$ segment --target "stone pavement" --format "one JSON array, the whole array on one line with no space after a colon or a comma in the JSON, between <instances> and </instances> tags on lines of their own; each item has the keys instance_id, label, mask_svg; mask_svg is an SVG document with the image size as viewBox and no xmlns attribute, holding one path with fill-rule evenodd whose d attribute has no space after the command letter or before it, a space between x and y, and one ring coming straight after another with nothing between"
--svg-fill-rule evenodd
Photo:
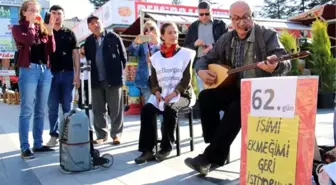
<instances>
[{"instance_id":1,"label":"stone pavement","mask_svg":"<svg viewBox=\"0 0 336 185\"><path fill-rule=\"evenodd\" d=\"M137 165L132 161L140 154L137 151L139 128L140 123L138 116L126 116L124 130L121 146L114 146L106 144L95 147L100 150L101 154L108 153L112 154L115 161L113 165L109 168L96 171L77 174L64 174L59 171L59 155L58 151L51 153L37 154L36 159L24 161L20 158L18 134L18 126L19 106L15 105L8 105L0 102L0 185L86 185L90 184L123 185L137 185L144 184L148 185L165 184L163 185L178 184L212 185L216 184L223 185L229 185L238 184L240 163L239 164L240 152L240 134L238 135L231 148L231 159L233 162L212 172L205 178L201 177L184 165L184 159L189 156L194 157L204 150L205 145L201 136L201 127L198 119L194 121L195 142L195 152L190 152L189 143L182 143L182 156L176 157L176 149L171 154L170 159L160 163L152 162L142 165ZM332 145L333 140L332 125L333 115L332 110L319 111L317 118L317 126L316 133L319 145ZM181 129L181 139L186 138L189 134L188 126L186 122L182 120ZM49 129L47 119L44 134L45 143L49 138L48 131ZM30 132L30 142L32 143L32 137Z\"/></svg>"}]
</instances>

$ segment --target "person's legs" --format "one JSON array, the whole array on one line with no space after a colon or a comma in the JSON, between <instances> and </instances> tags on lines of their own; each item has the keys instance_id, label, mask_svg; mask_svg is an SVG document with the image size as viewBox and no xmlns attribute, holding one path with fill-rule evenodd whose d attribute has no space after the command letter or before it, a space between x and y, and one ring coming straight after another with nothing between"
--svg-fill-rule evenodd
<instances>
[{"instance_id":1,"label":"person's legs","mask_svg":"<svg viewBox=\"0 0 336 185\"><path fill-rule=\"evenodd\" d=\"M93 88L92 91L92 108L94 120L94 127L97 137L97 141L100 141L96 144L106 141L107 137L107 133L105 129L107 128L107 125L105 120L106 106L106 101L105 92L104 88L103 88L100 83L99 87Z\"/></svg>"},{"instance_id":2,"label":"person's legs","mask_svg":"<svg viewBox=\"0 0 336 185\"><path fill-rule=\"evenodd\" d=\"M143 98L144 102L144 104L146 104L151 94L151 92L149 88L140 88Z\"/></svg>"},{"instance_id":3,"label":"person's legs","mask_svg":"<svg viewBox=\"0 0 336 185\"><path fill-rule=\"evenodd\" d=\"M223 94L225 90L219 89L208 89L210 90L205 90L200 93L199 98L199 102L201 121L203 135L205 143L210 143L215 134L220 123L220 111L224 109L227 103L227 98L223 97L226 96Z\"/></svg>"},{"instance_id":4,"label":"person's legs","mask_svg":"<svg viewBox=\"0 0 336 185\"><path fill-rule=\"evenodd\" d=\"M234 99L227 109L225 110L225 114L215 134L214 133L214 137L210 143L210 145L205 149L204 154L204 155L209 163L221 166L223 166L227 157L229 154L230 147L232 143L238 134L241 127L240 101L239 97L238 99Z\"/></svg>"},{"instance_id":5,"label":"person's legs","mask_svg":"<svg viewBox=\"0 0 336 185\"><path fill-rule=\"evenodd\" d=\"M111 137L112 137L114 141L112 142L115 144L120 144L119 137L120 139L123 129L123 121L124 116L123 115L124 111L123 94L122 87L106 87L106 97L110 113L111 127Z\"/></svg>"},{"instance_id":6,"label":"person's legs","mask_svg":"<svg viewBox=\"0 0 336 185\"><path fill-rule=\"evenodd\" d=\"M62 88L61 94L62 92L61 98L61 102L62 106L63 114L70 112L72 104L73 98L73 92L74 86L73 82L74 76L74 72L72 71L66 71L61 73L61 90Z\"/></svg>"},{"instance_id":7,"label":"person's legs","mask_svg":"<svg viewBox=\"0 0 336 185\"><path fill-rule=\"evenodd\" d=\"M50 128L50 132L49 133L52 138L57 138L59 137L58 130L58 118L59 114L60 94L61 91L60 86L60 73L58 72L54 72L56 73L52 73L52 79L51 84L48 101L49 119ZM53 145L54 145L54 143L50 143ZM46 145L49 145L49 141L48 144Z\"/></svg>"},{"instance_id":8,"label":"person's legs","mask_svg":"<svg viewBox=\"0 0 336 185\"><path fill-rule=\"evenodd\" d=\"M174 130L175 132L178 116L178 111L188 106L190 102L190 100L184 97L180 97L178 101L174 103L170 103L166 105L163 114L163 127L161 128L162 134L161 149L156 155L157 160L161 161L166 159L169 155L172 150L173 144L175 140L174 135Z\"/></svg>"},{"instance_id":9,"label":"person's legs","mask_svg":"<svg viewBox=\"0 0 336 185\"><path fill-rule=\"evenodd\" d=\"M33 132L34 142L34 149L33 147L34 152L38 152L51 151L46 147L42 147L43 141L42 137L44 126L44 119L45 117L48 100L51 84L52 75L49 68L48 70L46 66L46 65L41 65L41 71L39 81L37 86L35 103L34 116Z\"/></svg>"},{"instance_id":10,"label":"person's legs","mask_svg":"<svg viewBox=\"0 0 336 185\"><path fill-rule=\"evenodd\" d=\"M221 95L217 101L219 103L224 106L222 110L226 111L223 118L218 125L214 129L216 130L209 129L206 127L214 136L206 138L210 144L205 150L204 153L194 158L188 158L185 160L185 164L195 170L199 172L203 175L207 175L211 166L211 165L218 166L223 166L227 157L231 143L232 143L239 131L241 126L240 115L240 90L232 87L229 89L222 89L217 92ZM203 115L206 119L202 119L202 123L203 127L211 123L210 117L207 117L212 114L208 111L207 114ZM202 107L201 110L201 116L208 107ZM205 99L201 101L207 101Z\"/></svg>"},{"instance_id":11,"label":"person's legs","mask_svg":"<svg viewBox=\"0 0 336 185\"><path fill-rule=\"evenodd\" d=\"M156 136L157 130L157 125L156 127L157 121L157 114L159 111L155 106L149 103L148 103L146 104L145 104L141 111L141 115L140 120L141 118L141 124L139 137L139 141L138 150L143 154L138 157L135 160L136 163L139 164L146 162L146 161L154 159L153 150L154 147L156 143L157 135Z\"/></svg>"},{"instance_id":12,"label":"person's legs","mask_svg":"<svg viewBox=\"0 0 336 185\"><path fill-rule=\"evenodd\" d=\"M29 129L30 120L33 113L34 100L35 100L38 81L38 75L39 75L38 71L34 68L24 68L20 67L19 70L19 77L20 99L21 103L20 105L19 128L19 133L20 147L22 154L20 155L24 158L33 158L33 154L29 151L30 147L28 139Z\"/></svg>"},{"instance_id":13,"label":"person's legs","mask_svg":"<svg viewBox=\"0 0 336 185\"><path fill-rule=\"evenodd\" d=\"M190 102L190 100L184 97L180 97L180 99L176 102L167 104L163 113L163 119L162 138L161 149L165 151L171 151L172 149L173 144L175 140L174 136L174 132L175 130L178 117L178 111L188 106Z\"/></svg>"}]
</instances>

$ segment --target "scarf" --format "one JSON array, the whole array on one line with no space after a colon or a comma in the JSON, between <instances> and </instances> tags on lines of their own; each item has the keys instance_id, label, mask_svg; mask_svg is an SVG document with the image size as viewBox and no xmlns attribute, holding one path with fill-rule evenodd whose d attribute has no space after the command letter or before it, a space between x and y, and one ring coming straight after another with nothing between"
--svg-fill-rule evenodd
<instances>
[{"instance_id":1,"label":"scarf","mask_svg":"<svg viewBox=\"0 0 336 185\"><path fill-rule=\"evenodd\" d=\"M167 57L168 58L173 56L175 52L178 48L179 46L177 44L173 44L171 47L167 47L164 43L162 45L161 43L160 49L161 53L163 53L165 57Z\"/></svg>"}]
</instances>

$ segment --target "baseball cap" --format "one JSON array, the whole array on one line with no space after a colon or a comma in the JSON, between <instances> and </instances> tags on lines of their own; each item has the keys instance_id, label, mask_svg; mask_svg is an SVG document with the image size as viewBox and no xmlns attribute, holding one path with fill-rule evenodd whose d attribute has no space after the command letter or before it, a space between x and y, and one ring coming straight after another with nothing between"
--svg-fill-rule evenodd
<instances>
[{"instance_id":1,"label":"baseball cap","mask_svg":"<svg viewBox=\"0 0 336 185\"><path fill-rule=\"evenodd\" d=\"M100 20L99 19L98 17L94 15L90 15L87 19L87 24L90 24L91 21L96 19Z\"/></svg>"}]
</instances>

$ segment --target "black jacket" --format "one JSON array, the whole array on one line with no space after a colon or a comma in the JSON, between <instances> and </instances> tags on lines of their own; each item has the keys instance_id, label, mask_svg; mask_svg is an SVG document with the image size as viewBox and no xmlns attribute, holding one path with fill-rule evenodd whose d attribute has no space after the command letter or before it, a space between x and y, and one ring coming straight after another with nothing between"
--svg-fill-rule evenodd
<instances>
[{"instance_id":1,"label":"black jacket","mask_svg":"<svg viewBox=\"0 0 336 185\"><path fill-rule=\"evenodd\" d=\"M197 47L194 46L194 44L198 38L198 28L200 21L198 20L194 22L189 26L184 43L185 48L186 47L194 50L197 51ZM222 35L228 31L228 27L227 26L222 20L214 19L213 20L213 31L214 41L216 42L220 37Z\"/></svg>"},{"instance_id":2,"label":"black jacket","mask_svg":"<svg viewBox=\"0 0 336 185\"><path fill-rule=\"evenodd\" d=\"M106 79L110 86L122 86L123 83L122 78L123 70L125 67L127 59L127 54L124 45L120 36L113 32L109 32L105 31L105 35L103 41L103 57L106 73ZM98 70L96 66L96 38L92 33L86 40L84 45L85 53L87 61L91 61L91 80L92 88L97 87L99 81Z\"/></svg>"}]
</instances>

